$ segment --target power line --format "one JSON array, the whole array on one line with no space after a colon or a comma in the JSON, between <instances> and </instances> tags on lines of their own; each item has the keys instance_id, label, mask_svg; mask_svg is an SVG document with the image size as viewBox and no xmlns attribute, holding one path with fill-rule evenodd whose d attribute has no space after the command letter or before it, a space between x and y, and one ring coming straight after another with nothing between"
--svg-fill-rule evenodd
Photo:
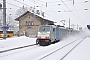
<instances>
[{"instance_id":1,"label":"power line","mask_svg":"<svg viewBox=\"0 0 90 60\"><path fill-rule=\"evenodd\" d=\"M52 10L53 9L48 8L49 10L53 12L53 13L57 13ZM44 7L47 6L42 4L42 3L39 3L39 4L43 5ZM54 17L60 18L59 17L55 16L55 14L54 15ZM36 3L38 3L38 2L36 0ZM62 19L58 19L60 20Z\"/></svg>"},{"instance_id":2,"label":"power line","mask_svg":"<svg viewBox=\"0 0 90 60\"><path fill-rule=\"evenodd\" d=\"M22 8L18 6L8 2L7 3L16 7ZM22 4L29 6L29 5L23 3L16 0L14 0ZM53 10L53 12L54 12L54 11Z\"/></svg>"},{"instance_id":3,"label":"power line","mask_svg":"<svg viewBox=\"0 0 90 60\"><path fill-rule=\"evenodd\" d=\"M75 6L75 4L74 0L73 1L73 6L75 10L76 11L78 16L79 16L80 20L80 22L82 22L84 25L83 21L81 21L82 20L81 17L78 12ZM89 1L84 1L87 2Z\"/></svg>"},{"instance_id":4,"label":"power line","mask_svg":"<svg viewBox=\"0 0 90 60\"><path fill-rule=\"evenodd\" d=\"M77 13L79 17L81 22L84 24L83 20L82 22L81 19L82 21L81 17L78 12L74 4L73 5L73 6ZM90 1L88 1L83 2L86 3ZM84 8L84 10L85 10L85 9Z\"/></svg>"},{"instance_id":5,"label":"power line","mask_svg":"<svg viewBox=\"0 0 90 60\"><path fill-rule=\"evenodd\" d=\"M65 3L61 0L65 6L69 9L72 14L80 21L75 15L69 8Z\"/></svg>"},{"instance_id":6,"label":"power line","mask_svg":"<svg viewBox=\"0 0 90 60\"><path fill-rule=\"evenodd\" d=\"M67 7L75 17L79 20L82 18L78 19L72 11ZM90 1L87 1L83 2L78 2L81 3L85 3L90 2ZM77 13L79 16L80 18L80 16L77 10L75 9ZM73 2L75 3L73 4L79 4L77 3ZM39 1L40 1L41 0L39 0ZM63 2L64 2L64 1L63 0ZM65 5L65 4L64 3L64 5ZM49 7L49 9L50 9L50 8ZM54 11L54 13L55 13L55 12ZM80 20L80 22L81 22L81 21Z\"/></svg>"},{"instance_id":7,"label":"power line","mask_svg":"<svg viewBox=\"0 0 90 60\"><path fill-rule=\"evenodd\" d=\"M56 1L48 2L46 1L48 3L54 3L61 2L63 1ZM39 0L40 2L44 2L45 4L45 1L43 1ZM65 1L63 2L68 2L69 1ZM38 0L37 0L37 1L38 1Z\"/></svg>"},{"instance_id":8,"label":"power line","mask_svg":"<svg viewBox=\"0 0 90 60\"><path fill-rule=\"evenodd\" d=\"M8 2L5 2L16 7L21 8L21 7Z\"/></svg>"},{"instance_id":9,"label":"power line","mask_svg":"<svg viewBox=\"0 0 90 60\"><path fill-rule=\"evenodd\" d=\"M61 1L55 1L49 2L45 1L47 2L39 0L41 2L46 3L46 2L49 3L56 3L63 2ZM83 4L81 3L86 3L90 2L90 1L86 1L84 2L79 2L75 3L74 1L74 5L77 4L81 4L79 3ZM71 5L73 3L69 4L71 3L67 4L65 5ZM62 1L64 2L68 2L69 1ZM61 5L63 5L62 3ZM38 0L37 0L37 1L38 1Z\"/></svg>"},{"instance_id":10,"label":"power line","mask_svg":"<svg viewBox=\"0 0 90 60\"><path fill-rule=\"evenodd\" d=\"M45 12L45 14L49 15L58 19L61 20L59 15L59 17L58 17L55 15L56 11L55 13L52 9L48 8L48 9L54 13L53 15L52 13L52 15ZM47 6L37 1L34 2L33 0L34 4L35 2L41 4L41 6L45 7ZM45 11L46 9L47 8L44 9ZM46 2L45 1L45 3L46 3Z\"/></svg>"},{"instance_id":11,"label":"power line","mask_svg":"<svg viewBox=\"0 0 90 60\"><path fill-rule=\"evenodd\" d=\"M30 7L30 6L26 4L19 1L15 0L16 1L19 3L23 4ZM20 8L22 8L18 6L10 3L10 4ZM45 5L41 3L38 4L40 4L44 6L45 8ZM52 12L57 13L53 11L52 11L49 7L48 10L49 8ZM37 1L35 2L38 3ZM76 15L75 17L77 18ZM72 11L72 13L73 13L73 12Z\"/></svg>"},{"instance_id":12,"label":"power line","mask_svg":"<svg viewBox=\"0 0 90 60\"><path fill-rule=\"evenodd\" d=\"M76 10L77 13L80 19L80 21L81 22L84 24L83 21L81 21L82 20L81 17L78 12L75 6L76 5L73 5L75 10Z\"/></svg>"},{"instance_id":13,"label":"power line","mask_svg":"<svg viewBox=\"0 0 90 60\"><path fill-rule=\"evenodd\" d=\"M70 11L70 13L71 11L73 15L79 20L71 10L67 7ZM50 7L49 9L51 10ZM54 10L53 12L55 13ZM43 4L42 3L42 5L43 5ZM65 4L64 3L64 5L65 5ZM50 14L49 13L49 15L50 15ZM61 19L60 18L60 20L61 20Z\"/></svg>"},{"instance_id":14,"label":"power line","mask_svg":"<svg viewBox=\"0 0 90 60\"><path fill-rule=\"evenodd\" d=\"M15 0L17 2L30 7L30 6L26 4L19 1Z\"/></svg>"},{"instance_id":15,"label":"power line","mask_svg":"<svg viewBox=\"0 0 90 60\"><path fill-rule=\"evenodd\" d=\"M73 5L80 4L84 4L90 2L90 1L86 1L84 2L76 2L78 3L73 2ZM71 2L71 4L72 4L72 3ZM68 4L67 3L67 5L68 5Z\"/></svg>"}]
</instances>

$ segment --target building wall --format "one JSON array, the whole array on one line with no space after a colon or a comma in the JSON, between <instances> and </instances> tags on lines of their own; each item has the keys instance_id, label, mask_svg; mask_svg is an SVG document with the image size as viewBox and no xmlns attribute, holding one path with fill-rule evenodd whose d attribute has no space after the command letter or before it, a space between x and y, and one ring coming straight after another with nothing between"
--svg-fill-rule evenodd
<instances>
[{"instance_id":1,"label":"building wall","mask_svg":"<svg viewBox=\"0 0 90 60\"><path fill-rule=\"evenodd\" d=\"M36 16L31 13L28 13L20 17L18 21L19 21L19 33L20 35L24 35L28 36L33 35L37 36L39 24L40 25L52 24L53 22L42 18L38 16ZM29 23L31 24L28 24Z\"/></svg>"},{"instance_id":2,"label":"building wall","mask_svg":"<svg viewBox=\"0 0 90 60\"><path fill-rule=\"evenodd\" d=\"M22 36L24 33L24 31L26 36L33 35L37 35L37 33L39 25L41 25L41 21L37 18L39 17L34 18L32 15L28 14L26 15L21 18L20 17L19 24L19 32ZM33 25L28 25L27 26L26 21L29 22L29 21L33 21Z\"/></svg>"}]
</instances>

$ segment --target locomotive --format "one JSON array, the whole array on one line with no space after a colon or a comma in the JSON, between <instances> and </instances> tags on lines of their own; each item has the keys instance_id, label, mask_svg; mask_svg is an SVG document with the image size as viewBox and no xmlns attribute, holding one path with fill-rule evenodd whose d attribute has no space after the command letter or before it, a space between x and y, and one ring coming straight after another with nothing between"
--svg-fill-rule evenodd
<instances>
[{"instance_id":1,"label":"locomotive","mask_svg":"<svg viewBox=\"0 0 90 60\"><path fill-rule=\"evenodd\" d=\"M39 25L37 38L36 40L36 44L43 45L50 45L52 43L57 42L61 40L65 37L67 37L70 33L71 35L72 30L64 28L65 27L61 27L54 25L41 25L40 27Z\"/></svg>"}]
</instances>

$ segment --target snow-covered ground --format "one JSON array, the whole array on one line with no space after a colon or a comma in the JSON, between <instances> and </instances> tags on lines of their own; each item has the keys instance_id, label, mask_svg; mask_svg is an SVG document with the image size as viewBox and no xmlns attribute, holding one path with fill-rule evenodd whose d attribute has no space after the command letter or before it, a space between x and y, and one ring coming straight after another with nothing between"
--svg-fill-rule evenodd
<instances>
[{"instance_id":1,"label":"snow-covered ground","mask_svg":"<svg viewBox=\"0 0 90 60\"><path fill-rule=\"evenodd\" d=\"M69 51L71 50L69 49L72 49L76 44L77 43L81 41L80 40L81 38L87 36L85 35L89 35L89 33L87 32L85 33L83 33L79 35L73 36L69 36L71 37L66 38L55 44L52 44L48 46L42 46L36 45L31 47L27 47L22 49L12 50L14 51L9 51L4 53L0 53L0 60L38 60L44 56L52 52L65 45L77 39L79 39L78 41L62 49L61 50L54 53L43 59L41 60L59 60ZM67 55L63 60L90 60L90 56L89 58L90 54L90 46L89 48L90 44L90 37L88 37L81 43L79 44L81 45L79 45L71 52L69 52L71 53ZM0 40L0 51L9 49L22 46L28 45L35 44L36 38L32 38L23 36L19 37L8 38L5 40Z\"/></svg>"},{"instance_id":2,"label":"snow-covered ground","mask_svg":"<svg viewBox=\"0 0 90 60\"><path fill-rule=\"evenodd\" d=\"M62 60L90 60L90 37L87 38L78 46L67 56L66 57L66 58Z\"/></svg>"},{"instance_id":3,"label":"snow-covered ground","mask_svg":"<svg viewBox=\"0 0 90 60\"><path fill-rule=\"evenodd\" d=\"M1 39L0 42L0 51L9 49L19 47L27 45L34 44L36 43L36 38L31 38L23 36L19 37L16 37L8 38L4 40Z\"/></svg>"}]
</instances>

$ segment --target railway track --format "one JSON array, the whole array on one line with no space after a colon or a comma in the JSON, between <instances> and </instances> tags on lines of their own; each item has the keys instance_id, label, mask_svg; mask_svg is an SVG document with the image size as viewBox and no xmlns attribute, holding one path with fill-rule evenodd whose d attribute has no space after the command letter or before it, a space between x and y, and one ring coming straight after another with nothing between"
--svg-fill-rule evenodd
<instances>
[{"instance_id":1,"label":"railway track","mask_svg":"<svg viewBox=\"0 0 90 60\"><path fill-rule=\"evenodd\" d=\"M70 45L79 40L79 39L76 40L71 42L63 46L52 52L46 55L39 59L39 60L43 60L45 58L49 56L62 49ZM68 52L60 59L58 60L62 60L72 51L83 41L85 40L83 39L85 39L89 36L87 36L85 37L78 42L72 49Z\"/></svg>"},{"instance_id":2,"label":"railway track","mask_svg":"<svg viewBox=\"0 0 90 60\"><path fill-rule=\"evenodd\" d=\"M76 45L68 52L59 60L62 60L72 51L82 42L85 41L83 40L87 38L86 37L84 38L78 43L76 44L78 45Z\"/></svg>"},{"instance_id":3,"label":"railway track","mask_svg":"<svg viewBox=\"0 0 90 60\"><path fill-rule=\"evenodd\" d=\"M29 45L18 47L9 49L1 51L0 52L0 53L4 53L10 51L20 49L32 46L36 45L38 44L31 44L33 45Z\"/></svg>"}]
</instances>

